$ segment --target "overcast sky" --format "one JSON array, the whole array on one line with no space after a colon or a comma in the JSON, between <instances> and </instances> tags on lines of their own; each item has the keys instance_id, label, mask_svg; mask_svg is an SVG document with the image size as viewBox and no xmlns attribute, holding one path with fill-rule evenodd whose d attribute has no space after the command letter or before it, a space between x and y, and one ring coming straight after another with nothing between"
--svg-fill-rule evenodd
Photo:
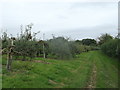
<instances>
[{"instance_id":1,"label":"overcast sky","mask_svg":"<svg viewBox=\"0 0 120 90\"><path fill-rule=\"evenodd\" d=\"M117 32L118 24L118 3L116 2L58 2L60 3L56 2L2 2L1 6L2 12L0 12L2 18L2 24L0 27L3 31L3 29L7 29L7 32L12 34L15 35L18 33L20 33L20 26L21 24L25 26L26 25L30 23L33 23L34 25L32 31L34 32L41 31L41 32L37 37L42 39L42 34L45 33L45 39L49 39L52 38L52 34L54 34L56 36L61 36L70 37L73 39L93 38L95 39L103 33L108 33L114 36L116 36L118 31Z\"/></svg>"}]
</instances>

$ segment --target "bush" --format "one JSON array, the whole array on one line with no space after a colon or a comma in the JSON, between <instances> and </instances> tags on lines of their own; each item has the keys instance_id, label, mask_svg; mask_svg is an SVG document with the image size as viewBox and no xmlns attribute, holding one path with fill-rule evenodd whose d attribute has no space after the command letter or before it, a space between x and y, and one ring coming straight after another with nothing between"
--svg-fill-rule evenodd
<instances>
[{"instance_id":1,"label":"bush","mask_svg":"<svg viewBox=\"0 0 120 90\"><path fill-rule=\"evenodd\" d=\"M54 38L48 41L47 40L49 47L49 54L50 54L57 57L59 59L70 59L72 56L68 42L68 40L63 37L59 37L55 38L54 36Z\"/></svg>"},{"instance_id":2,"label":"bush","mask_svg":"<svg viewBox=\"0 0 120 90\"><path fill-rule=\"evenodd\" d=\"M120 39L115 39L111 40L105 43L101 46L101 50L106 54L110 56L119 58L120 56Z\"/></svg>"}]
</instances>

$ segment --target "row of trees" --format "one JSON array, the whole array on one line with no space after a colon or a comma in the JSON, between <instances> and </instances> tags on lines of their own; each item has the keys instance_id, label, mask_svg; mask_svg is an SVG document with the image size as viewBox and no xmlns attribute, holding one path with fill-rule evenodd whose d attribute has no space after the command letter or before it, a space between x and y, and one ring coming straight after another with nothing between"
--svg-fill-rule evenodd
<instances>
[{"instance_id":1,"label":"row of trees","mask_svg":"<svg viewBox=\"0 0 120 90\"><path fill-rule=\"evenodd\" d=\"M106 53L113 51L107 47L110 45L110 47L113 42L118 42L115 38L115 41L112 36L108 35L110 34L105 34L100 37L99 36L99 40L98 44L97 41L93 39L87 39L72 41L68 39L70 38L58 37L53 36L53 38L49 40L46 41L40 40L37 39L36 36L39 32L35 33L31 33L31 30L33 25L32 24L28 24L25 29L21 29L21 34L20 34L16 37L8 37L7 33L5 32L3 33L2 38L2 46L3 54L6 53L8 54L9 62L8 63L9 67L12 61L12 58L10 57L14 56L16 60L21 59L23 61L27 60L31 60L35 57L38 57L43 56L45 58L65 59L71 59L75 57L78 54L92 50L98 50L99 48L98 46L102 45L102 51ZM120 56L119 53L119 46L120 45L116 44L112 46L115 47L116 47L113 53L117 50L115 57L116 56ZM109 41L110 41L112 42L107 43L105 43ZM111 55L110 52L109 55ZM118 46L115 46L116 45Z\"/></svg>"},{"instance_id":2,"label":"row of trees","mask_svg":"<svg viewBox=\"0 0 120 90\"><path fill-rule=\"evenodd\" d=\"M45 54L44 56L45 58L49 57L59 59L69 59L75 57L76 54L81 54L79 53L91 50L95 50L97 48L93 47L98 45L97 44L95 40L93 39L87 39L72 41L69 40L69 38L59 37L54 37L53 35L53 38L49 40L45 41L36 39L36 37L37 33L40 33L38 32L36 33L31 33L31 30L33 25L32 24L28 24L30 25L27 25L25 29L21 29L21 34L20 34L16 37L10 37L12 38L8 37L8 36L6 32L3 33L2 38L2 49L5 51L2 53L6 53L8 52L10 47L11 47L11 41L13 41L14 46L13 50L14 52L14 56L16 56L16 60L19 55L23 61L28 60L28 59L33 60L31 59L37 56L40 56L44 54ZM28 57L30 58L27 58Z\"/></svg>"}]
</instances>

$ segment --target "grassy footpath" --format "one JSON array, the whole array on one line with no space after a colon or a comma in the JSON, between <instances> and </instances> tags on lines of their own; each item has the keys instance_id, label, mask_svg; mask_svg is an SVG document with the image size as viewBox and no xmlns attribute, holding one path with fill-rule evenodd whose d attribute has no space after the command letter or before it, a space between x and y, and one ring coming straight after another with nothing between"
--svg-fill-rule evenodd
<instances>
[{"instance_id":1,"label":"grassy footpath","mask_svg":"<svg viewBox=\"0 0 120 90\"><path fill-rule=\"evenodd\" d=\"M14 61L12 65L12 71L8 73L5 67L6 61L6 56L3 56L3 88L84 88L88 87L91 83L92 82L96 82L92 84L94 84L94 87L101 88L111 88L118 87L118 77L117 60L113 59L110 58L103 54L99 51L90 51L92 52L83 53L79 55L78 56L76 59L67 61L59 60L46 59L40 58L36 58L32 61ZM95 77L94 81L90 78L93 76ZM93 75L94 73L93 73L95 69L95 75ZM93 68L97 67L96 68L96 69Z\"/></svg>"}]
</instances>

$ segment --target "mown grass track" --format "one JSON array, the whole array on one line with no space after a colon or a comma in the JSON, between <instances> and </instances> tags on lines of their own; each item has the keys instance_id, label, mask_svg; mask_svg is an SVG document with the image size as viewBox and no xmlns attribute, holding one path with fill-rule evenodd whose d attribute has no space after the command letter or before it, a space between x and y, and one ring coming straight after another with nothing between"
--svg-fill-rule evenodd
<instances>
[{"instance_id":1,"label":"mown grass track","mask_svg":"<svg viewBox=\"0 0 120 90\"><path fill-rule=\"evenodd\" d=\"M118 64L117 60L109 57L105 55L99 51L91 51L89 52L83 53L79 55L78 56L78 57L73 60L56 60L39 58L35 58L34 60L38 60L39 62L29 61L14 61L12 65L12 70L11 72L7 72L5 66L6 62L6 58L4 55L2 60L3 62L3 88L117 88L118 86ZM43 62L49 62L47 63L41 63ZM42 62L39 61L40 59Z\"/></svg>"}]
</instances>

